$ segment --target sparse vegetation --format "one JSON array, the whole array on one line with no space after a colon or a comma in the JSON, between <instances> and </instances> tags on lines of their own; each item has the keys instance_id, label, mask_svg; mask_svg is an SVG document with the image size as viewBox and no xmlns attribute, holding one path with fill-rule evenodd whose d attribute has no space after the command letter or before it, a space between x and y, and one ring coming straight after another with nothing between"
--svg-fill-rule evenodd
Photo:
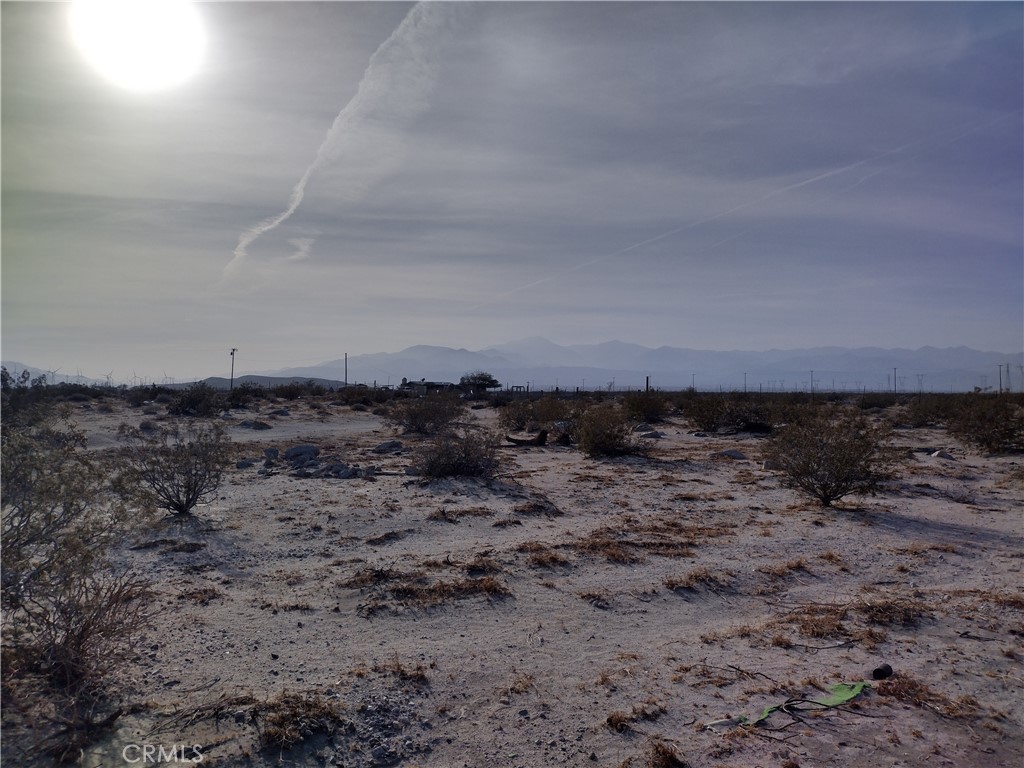
<instances>
[{"instance_id":1,"label":"sparse vegetation","mask_svg":"<svg viewBox=\"0 0 1024 768\"><path fill-rule=\"evenodd\" d=\"M229 443L221 425L202 426L192 422L186 426L145 432L123 425L120 434L127 444L121 451L122 470L117 485L127 498L144 502L178 515L188 515L198 505L216 493L229 462Z\"/></svg>"},{"instance_id":2,"label":"sparse vegetation","mask_svg":"<svg viewBox=\"0 0 1024 768\"><path fill-rule=\"evenodd\" d=\"M653 390L639 392L627 393L623 399L623 408L628 418L641 422L657 423L663 421L669 409L668 399L661 393Z\"/></svg>"},{"instance_id":3,"label":"sparse vegetation","mask_svg":"<svg viewBox=\"0 0 1024 768\"><path fill-rule=\"evenodd\" d=\"M428 478L439 478L456 476L467 477L488 477L494 474L498 465L496 453L497 441L493 436L478 432L470 432L465 437L449 434L439 436L420 448L413 463L414 470L421 476Z\"/></svg>"},{"instance_id":4,"label":"sparse vegetation","mask_svg":"<svg viewBox=\"0 0 1024 768\"><path fill-rule=\"evenodd\" d=\"M876 492L882 483L891 477L899 459L894 450L885 447L891 431L886 425L871 426L865 417L842 410L818 409L806 414L798 421L783 428L771 438L766 453L766 458L773 464L781 468L783 484L809 495L826 507L850 494L870 494Z\"/></svg>"},{"instance_id":5,"label":"sparse vegetation","mask_svg":"<svg viewBox=\"0 0 1024 768\"><path fill-rule=\"evenodd\" d=\"M459 419L465 416L465 405L456 394L448 393L433 393L423 397L411 397L393 401L387 411L386 420L408 433L435 435L446 431Z\"/></svg>"},{"instance_id":6,"label":"sparse vegetation","mask_svg":"<svg viewBox=\"0 0 1024 768\"><path fill-rule=\"evenodd\" d=\"M84 437L54 413L37 411L30 424L4 422L2 436L2 523L3 691L6 710L28 720L33 752L50 756L58 763L77 758L80 749L112 725L122 712L108 703L107 679L128 657L147 614L150 593L146 582L128 569L116 569L108 558L108 548L125 515L106 495L102 470L84 453Z\"/></svg>"},{"instance_id":7,"label":"sparse vegetation","mask_svg":"<svg viewBox=\"0 0 1024 768\"><path fill-rule=\"evenodd\" d=\"M965 397L960 405L947 419L947 426L951 433L968 444L982 450L993 453L1024 451L1024 412L1019 404L1009 397L1000 397L988 395L974 395Z\"/></svg>"},{"instance_id":8,"label":"sparse vegetation","mask_svg":"<svg viewBox=\"0 0 1024 768\"><path fill-rule=\"evenodd\" d=\"M576 439L581 450L591 458L646 454L649 449L647 445L633 436L628 422L623 413L613 405L602 405L587 409L578 420Z\"/></svg>"},{"instance_id":9,"label":"sparse vegetation","mask_svg":"<svg viewBox=\"0 0 1024 768\"><path fill-rule=\"evenodd\" d=\"M317 734L333 735L340 730L351 728L351 723L343 717L339 705L317 693L290 693L286 691L255 709L254 718L259 731L260 745L264 748L289 749Z\"/></svg>"}]
</instances>

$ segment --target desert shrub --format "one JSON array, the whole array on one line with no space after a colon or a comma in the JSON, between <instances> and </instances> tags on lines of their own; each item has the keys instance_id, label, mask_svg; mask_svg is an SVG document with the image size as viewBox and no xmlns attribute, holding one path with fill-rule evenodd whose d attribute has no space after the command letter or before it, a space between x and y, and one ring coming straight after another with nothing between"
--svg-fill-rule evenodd
<instances>
[{"instance_id":1,"label":"desert shrub","mask_svg":"<svg viewBox=\"0 0 1024 768\"><path fill-rule=\"evenodd\" d=\"M627 416L635 421L654 423L662 421L668 412L669 404L664 395L656 391L651 390L647 391L625 394L623 401L623 407Z\"/></svg>"},{"instance_id":2,"label":"desert shrub","mask_svg":"<svg viewBox=\"0 0 1024 768\"><path fill-rule=\"evenodd\" d=\"M215 494L223 474L229 463L229 441L220 425L201 426L192 422L183 430L178 426L149 433L123 425L119 432L127 444L120 452L122 471L117 483L119 489L128 498L155 506L180 515L190 514L193 508Z\"/></svg>"},{"instance_id":3,"label":"desert shrub","mask_svg":"<svg viewBox=\"0 0 1024 768\"><path fill-rule=\"evenodd\" d=\"M532 402L531 407L533 421L544 427L551 428L557 422L571 420L572 406L570 402L552 395L548 395Z\"/></svg>"},{"instance_id":4,"label":"desert shrub","mask_svg":"<svg viewBox=\"0 0 1024 768\"><path fill-rule=\"evenodd\" d=\"M167 406L168 414L205 418L214 416L224 409L225 403L223 395L210 386L202 382L198 382L175 394L173 401Z\"/></svg>"},{"instance_id":5,"label":"desert shrub","mask_svg":"<svg viewBox=\"0 0 1024 768\"><path fill-rule=\"evenodd\" d=\"M865 417L847 411L828 408L818 408L805 412L801 419L784 427L770 439L766 452L766 458L781 469L785 486L801 491L817 499L822 506L827 506L849 494L865 494L875 492L883 481L890 478L899 458L893 450L885 446L891 432L887 425L871 426Z\"/></svg>"},{"instance_id":6,"label":"desert shrub","mask_svg":"<svg viewBox=\"0 0 1024 768\"><path fill-rule=\"evenodd\" d=\"M475 477L491 477L497 468L496 448L498 442L493 436L485 433L470 433L462 438L452 434L447 434L439 436L421 448L413 463L414 470L422 477L435 478L456 476Z\"/></svg>"},{"instance_id":7,"label":"desert shrub","mask_svg":"<svg viewBox=\"0 0 1024 768\"><path fill-rule=\"evenodd\" d=\"M402 428L405 432L429 435L436 434L444 431L465 414L465 406L458 396L450 393L436 393L422 397L397 400L390 406L386 421Z\"/></svg>"},{"instance_id":8,"label":"desert shrub","mask_svg":"<svg viewBox=\"0 0 1024 768\"><path fill-rule=\"evenodd\" d=\"M507 431L521 431L532 425L551 429L556 422L571 420L573 407L569 402L552 395L548 395L534 400L522 398L510 400L502 407L498 417L498 426Z\"/></svg>"},{"instance_id":9,"label":"desert shrub","mask_svg":"<svg viewBox=\"0 0 1024 768\"><path fill-rule=\"evenodd\" d=\"M532 403L525 399L513 399L503 405L498 415L498 424L501 429L508 431L523 431L533 418Z\"/></svg>"},{"instance_id":10,"label":"desert shrub","mask_svg":"<svg viewBox=\"0 0 1024 768\"><path fill-rule=\"evenodd\" d=\"M3 663L2 680L6 711L16 713L5 724L4 756L44 753L58 761L77 757L81 748L97 735L97 721L104 709L108 675L126 662L134 641L146 618L150 595L146 583L130 571L116 571L108 560L108 547L124 521L123 510L107 497L104 475L84 450L84 437L59 416L51 412L35 419L31 425L4 423L0 461L4 481L0 488L2 553ZM119 709L103 719L109 725L119 716ZM26 728L7 729L22 718Z\"/></svg>"},{"instance_id":11,"label":"desert shrub","mask_svg":"<svg viewBox=\"0 0 1024 768\"><path fill-rule=\"evenodd\" d=\"M964 397L958 408L947 418L947 428L954 436L968 444L989 452L1007 452L1024 450L1024 416L1019 405L1015 404L1011 398L978 394Z\"/></svg>"},{"instance_id":12,"label":"desert shrub","mask_svg":"<svg viewBox=\"0 0 1024 768\"><path fill-rule=\"evenodd\" d=\"M712 432L726 425L727 418L729 411L729 405L724 396L716 395L696 395L688 397L683 407L683 412L686 419L694 426L703 431Z\"/></svg>"},{"instance_id":13,"label":"desert shrub","mask_svg":"<svg viewBox=\"0 0 1024 768\"><path fill-rule=\"evenodd\" d=\"M865 410L884 409L896 403L897 399L895 394L890 392L869 392L861 395L857 400L857 404L860 409Z\"/></svg>"},{"instance_id":14,"label":"desert shrub","mask_svg":"<svg viewBox=\"0 0 1024 768\"><path fill-rule=\"evenodd\" d=\"M305 381L295 381L289 382L275 386L269 389L268 393L272 396L288 400L295 400L304 397L316 397L325 395L329 391L321 384L312 380Z\"/></svg>"},{"instance_id":15,"label":"desert shrub","mask_svg":"<svg viewBox=\"0 0 1024 768\"><path fill-rule=\"evenodd\" d=\"M633 436L630 426L623 413L611 405L602 405L589 408L580 414L575 427L575 439L581 450L590 457L611 457L646 453L648 449L646 445Z\"/></svg>"},{"instance_id":16,"label":"desert shrub","mask_svg":"<svg viewBox=\"0 0 1024 768\"><path fill-rule=\"evenodd\" d=\"M226 405L230 408L246 408L255 400L263 398L266 394L263 387L251 382L247 382L235 387L228 392L225 397Z\"/></svg>"}]
</instances>

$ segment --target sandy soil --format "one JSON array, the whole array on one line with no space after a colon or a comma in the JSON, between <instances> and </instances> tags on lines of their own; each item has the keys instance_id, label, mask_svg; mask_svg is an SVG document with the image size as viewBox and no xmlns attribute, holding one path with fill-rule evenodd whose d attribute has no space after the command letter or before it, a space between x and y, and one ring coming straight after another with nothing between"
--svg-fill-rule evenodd
<instances>
[{"instance_id":1,"label":"sandy soil","mask_svg":"<svg viewBox=\"0 0 1024 768\"><path fill-rule=\"evenodd\" d=\"M885 493L822 510L785 488L760 464L761 440L751 435L696 437L682 420L668 421L650 457L594 461L570 447L502 447L497 479L423 482L404 473L419 439L397 435L376 416L337 405L316 411L300 401L260 432L233 426L254 413L237 413L228 430L255 466L231 470L216 502L198 510L194 525L156 525L125 542L119 553L153 578L159 599L136 666L121 672L134 710L112 739L89 752L85 765L127 766L125 745L201 745L204 765L603 766L673 765L655 756L656 744L689 766L1019 766L1023 729L1024 599L1021 587L1024 481L1021 457L973 455L939 429L898 430L896 441L914 455ZM377 468L372 479L295 478L281 465L262 475L264 450L307 442L350 464ZM288 702L297 697L331 723L292 749L259 749L259 740ZM793 699L820 699L833 683L863 681L873 684L852 702L828 710L797 702L755 728L707 725ZM146 419L139 409L76 412L96 451L113 447L117 424ZM398 453L378 454L371 449L395 437L404 444ZM887 662L897 674L886 681L871 681L872 671ZM495 424L494 410L473 411L481 425ZM747 459L715 456L737 448ZM929 456L942 447L953 459Z\"/></svg>"}]
</instances>

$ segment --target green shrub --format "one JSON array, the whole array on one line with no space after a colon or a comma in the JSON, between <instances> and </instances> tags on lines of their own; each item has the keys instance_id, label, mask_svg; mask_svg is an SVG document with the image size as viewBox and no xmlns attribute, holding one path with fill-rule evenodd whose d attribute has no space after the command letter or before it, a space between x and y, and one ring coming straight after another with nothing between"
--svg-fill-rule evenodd
<instances>
[{"instance_id":1,"label":"green shrub","mask_svg":"<svg viewBox=\"0 0 1024 768\"><path fill-rule=\"evenodd\" d=\"M476 477L491 477L497 468L496 448L497 440L491 435L480 433L469 433L463 438L450 434L440 435L420 449L413 463L413 467L418 475L429 478L438 478L455 476Z\"/></svg>"},{"instance_id":2,"label":"green shrub","mask_svg":"<svg viewBox=\"0 0 1024 768\"><path fill-rule=\"evenodd\" d=\"M429 435L437 434L446 430L457 420L465 415L465 406L458 396L450 393L434 393L426 396L397 400L390 406L386 421L402 428L405 432Z\"/></svg>"},{"instance_id":3,"label":"green shrub","mask_svg":"<svg viewBox=\"0 0 1024 768\"><path fill-rule=\"evenodd\" d=\"M193 508L215 494L230 460L228 439L220 425L203 426L193 423L182 429L178 427L146 432L123 425L119 432L128 444L119 452L123 470L118 480L118 487L127 498L150 504L178 515L190 514Z\"/></svg>"},{"instance_id":4,"label":"green shrub","mask_svg":"<svg viewBox=\"0 0 1024 768\"><path fill-rule=\"evenodd\" d=\"M959 406L947 419L947 427L951 434L966 443L988 452L997 453L1024 450L1024 416L1020 406L1010 397L981 394L975 394L964 397Z\"/></svg>"},{"instance_id":5,"label":"green shrub","mask_svg":"<svg viewBox=\"0 0 1024 768\"><path fill-rule=\"evenodd\" d=\"M580 449L590 457L612 457L626 455L642 455L648 451L648 447L632 434L630 425L622 412L612 405L599 405L587 409L579 415L575 428L575 439Z\"/></svg>"},{"instance_id":6,"label":"green shrub","mask_svg":"<svg viewBox=\"0 0 1024 768\"><path fill-rule=\"evenodd\" d=\"M769 441L766 451L766 459L781 469L784 485L809 495L826 507L847 495L874 493L882 482L890 478L899 460L898 455L885 444L892 431L887 425L871 426L864 416L843 410L821 407L805 412L799 420L780 429Z\"/></svg>"}]
</instances>

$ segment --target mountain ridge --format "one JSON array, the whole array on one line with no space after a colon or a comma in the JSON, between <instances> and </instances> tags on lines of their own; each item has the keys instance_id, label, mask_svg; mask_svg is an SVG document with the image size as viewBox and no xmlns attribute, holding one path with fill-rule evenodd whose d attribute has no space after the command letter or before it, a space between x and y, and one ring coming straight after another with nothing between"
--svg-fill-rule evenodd
<instances>
[{"instance_id":1,"label":"mountain ridge","mask_svg":"<svg viewBox=\"0 0 1024 768\"><path fill-rule=\"evenodd\" d=\"M959 391L998 387L999 367L1009 365L1009 379L1014 392L1024 384L1024 353L1013 354L981 351L966 346L902 348L822 346L802 349L774 349L762 351L704 350L664 345L654 348L616 340L594 344L559 345L543 337L535 336L473 350L420 344L396 352L349 356L348 361L348 382L395 386L403 379L457 382L462 375L477 370L485 370L507 385L528 385L535 389L559 389L635 388L650 385L658 388L741 389L768 391L809 388L812 369L815 389L892 390L894 367L896 378L895 387L901 391ZM344 379L342 359L318 365L258 372L265 375Z\"/></svg>"}]
</instances>

